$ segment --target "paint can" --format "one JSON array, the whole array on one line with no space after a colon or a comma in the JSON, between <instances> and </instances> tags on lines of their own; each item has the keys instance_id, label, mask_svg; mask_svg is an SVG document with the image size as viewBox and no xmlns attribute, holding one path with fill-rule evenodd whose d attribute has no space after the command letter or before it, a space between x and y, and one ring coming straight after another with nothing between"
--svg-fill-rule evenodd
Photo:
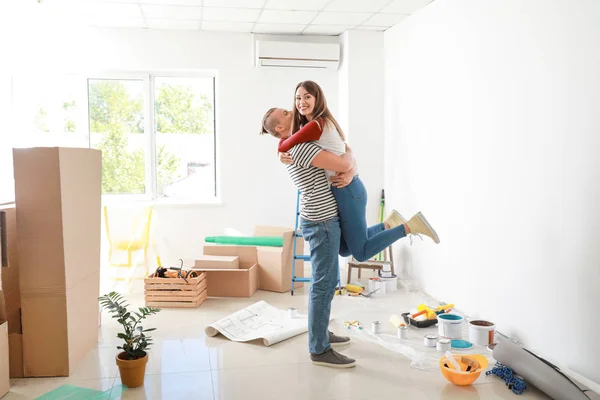
<instances>
[{"instance_id":1,"label":"paint can","mask_svg":"<svg viewBox=\"0 0 600 400\"><path fill-rule=\"evenodd\" d=\"M397 335L398 337L402 339L408 339L408 326L404 325L402 325L398 328Z\"/></svg>"},{"instance_id":2,"label":"paint can","mask_svg":"<svg viewBox=\"0 0 600 400\"><path fill-rule=\"evenodd\" d=\"M391 278L395 275L392 274L391 265L386 263L386 264L383 265L381 270L379 273L379 277L384 278Z\"/></svg>"},{"instance_id":3,"label":"paint can","mask_svg":"<svg viewBox=\"0 0 600 400\"><path fill-rule=\"evenodd\" d=\"M295 307L292 307L288 308L288 316L289 318L293 318L297 317L297 309Z\"/></svg>"},{"instance_id":4,"label":"paint can","mask_svg":"<svg viewBox=\"0 0 600 400\"><path fill-rule=\"evenodd\" d=\"M429 334L424 336L424 345L427 347L436 347L436 344L438 340L438 336Z\"/></svg>"},{"instance_id":5,"label":"paint can","mask_svg":"<svg viewBox=\"0 0 600 400\"><path fill-rule=\"evenodd\" d=\"M438 351L444 352L450 350L451 346L451 342L450 339L444 338L440 338L437 342L436 347Z\"/></svg>"},{"instance_id":6,"label":"paint can","mask_svg":"<svg viewBox=\"0 0 600 400\"><path fill-rule=\"evenodd\" d=\"M368 291L370 292L374 292L377 288L377 280L374 278L370 278L368 282Z\"/></svg>"},{"instance_id":7,"label":"paint can","mask_svg":"<svg viewBox=\"0 0 600 400\"><path fill-rule=\"evenodd\" d=\"M376 294L378 295L382 295L386 294L386 282L381 278L371 278L370 277L368 286L369 288L369 292L373 292L377 290Z\"/></svg>"},{"instance_id":8,"label":"paint can","mask_svg":"<svg viewBox=\"0 0 600 400\"><path fill-rule=\"evenodd\" d=\"M469 322L469 341L476 345L483 346L487 346L494 343L495 328L495 324L491 322L482 320L474 320Z\"/></svg>"},{"instance_id":9,"label":"paint can","mask_svg":"<svg viewBox=\"0 0 600 400\"><path fill-rule=\"evenodd\" d=\"M438 332L441 337L452 339L460 339L462 335L462 327L463 317L459 315L453 314L441 314L437 316L438 322Z\"/></svg>"},{"instance_id":10,"label":"paint can","mask_svg":"<svg viewBox=\"0 0 600 400\"><path fill-rule=\"evenodd\" d=\"M381 333L381 325L380 321L374 321L372 324L372 333L377 334Z\"/></svg>"},{"instance_id":11,"label":"paint can","mask_svg":"<svg viewBox=\"0 0 600 400\"><path fill-rule=\"evenodd\" d=\"M397 282L397 278L396 275L392 275L389 277L381 277L380 280L381 284L386 286L385 287L385 293L392 293L398 290Z\"/></svg>"}]
</instances>

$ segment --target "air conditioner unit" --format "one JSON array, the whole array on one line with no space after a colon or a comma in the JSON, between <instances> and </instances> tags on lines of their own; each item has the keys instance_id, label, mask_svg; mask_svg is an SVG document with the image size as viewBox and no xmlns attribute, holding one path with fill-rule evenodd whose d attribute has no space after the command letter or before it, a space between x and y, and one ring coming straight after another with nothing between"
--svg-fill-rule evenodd
<instances>
[{"instance_id":1,"label":"air conditioner unit","mask_svg":"<svg viewBox=\"0 0 600 400\"><path fill-rule=\"evenodd\" d=\"M277 67L300 68L337 69L340 62L340 45L337 43L318 43L296 42L285 42L257 40L255 49L256 59L255 67Z\"/></svg>"}]
</instances>

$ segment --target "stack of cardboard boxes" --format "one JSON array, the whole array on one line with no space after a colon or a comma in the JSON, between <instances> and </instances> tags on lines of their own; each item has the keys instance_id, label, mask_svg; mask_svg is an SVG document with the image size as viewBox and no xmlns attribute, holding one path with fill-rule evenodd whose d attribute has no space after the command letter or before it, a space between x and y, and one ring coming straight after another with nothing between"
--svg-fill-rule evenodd
<instances>
[{"instance_id":1,"label":"stack of cardboard boxes","mask_svg":"<svg viewBox=\"0 0 600 400\"><path fill-rule=\"evenodd\" d=\"M15 180L15 204L4 206L2 211L4 224L3 255L2 282L2 305L1 310L7 321L11 377L68 376L77 362L97 344L101 220L101 153L97 150L73 148L33 148L29 149L15 149L13 153ZM0 350L2 347L2 334L0 330Z\"/></svg>"},{"instance_id":2,"label":"stack of cardboard boxes","mask_svg":"<svg viewBox=\"0 0 600 400\"><path fill-rule=\"evenodd\" d=\"M283 236L283 247L239 246L230 246L208 245L204 246L204 256L196 260L194 269L206 271L208 282L208 297L251 297L258 289L283 293L291 290L292 262L294 239L296 239L296 254L304 254L304 242L302 238L295 238L293 229L276 227L255 227L254 236ZM304 278L304 261L298 260L295 267L295 276ZM301 287L303 283L296 283L295 288Z\"/></svg>"}]
</instances>

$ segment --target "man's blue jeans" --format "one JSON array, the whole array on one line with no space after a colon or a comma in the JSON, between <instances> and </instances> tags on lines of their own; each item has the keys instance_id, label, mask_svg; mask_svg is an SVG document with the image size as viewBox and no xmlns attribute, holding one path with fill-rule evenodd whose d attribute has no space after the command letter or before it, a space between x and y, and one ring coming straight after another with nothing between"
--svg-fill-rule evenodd
<instances>
[{"instance_id":1,"label":"man's blue jeans","mask_svg":"<svg viewBox=\"0 0 600 400\"><path fill-rule=\"evenodd\" d=\"M339 218L335 217L327 221L315 222L302 219L301 227L302 233L310 248L310 260L312 268L312 280L309 291L308 323L309 343L309 350L311 354L322 354L330 348L328 329L330 318L331 305L338 279L339 263L338 255L340 247L341 233Z\"/></svg>"},{"instance_id":2,"label":"man's blue jeans","mask_svg":"<svg viewBox=\"0 0 600 400\"><path fill-rule=\"evenodd\" d=\"M367 193L365 188L359 177L355 176L349 185L340 189L332 186L331 189L336 199L339 211L342 238L340 248L340 255L345 257L352 255L360 262L368 260L401 238L406 236L405 227L401 225L386 231L383 223L368 227L366 223L366 215Z\"/></svg>"}]
</instances>

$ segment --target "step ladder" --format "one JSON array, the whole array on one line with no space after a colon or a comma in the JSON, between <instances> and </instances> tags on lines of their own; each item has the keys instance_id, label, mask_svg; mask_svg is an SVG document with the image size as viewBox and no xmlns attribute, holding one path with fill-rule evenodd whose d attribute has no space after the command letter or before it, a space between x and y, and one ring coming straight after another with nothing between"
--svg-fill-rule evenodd
<instances>
[{"instance_id":1,"label":"step ladder","mask_svg":"<svg viewBox=\"0 0 600 400\"><path fill-rule=\"evenodd\" d=\"M302 254L297 254L297 238L304 238L299 228L300 210L299 211L300 203L300 191L298 191L297 196L296 212L295 219L294 238L292 258L292 272L291 293L292 297L294 294L295 282L311 283L311 278L305 277L296 277L295 272L295 265L297 260L305 261L310 263L310 256ZM338 267L338 284L336 290L337 294L341 286L340 269Z\"/></svg>"}]
</instances>

